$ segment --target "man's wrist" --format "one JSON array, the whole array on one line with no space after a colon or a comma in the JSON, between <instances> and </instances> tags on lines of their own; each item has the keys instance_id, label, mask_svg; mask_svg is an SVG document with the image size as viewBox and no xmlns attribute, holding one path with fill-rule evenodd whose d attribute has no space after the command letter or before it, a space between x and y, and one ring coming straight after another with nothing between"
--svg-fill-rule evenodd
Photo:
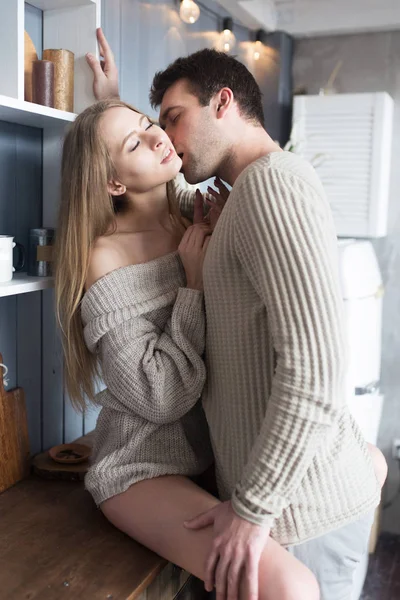
<instances>
[{"instance_id":1,"label":"man's wrist","mask_svg":"<svg viewBox=\"0 0 400 600\"><path fill-rule=\"evenodd\" d=\"M250 502L236 489L233 494L231 500L232 507L235 513L240 517L256 525L272 528L275 518L272 514L265 511L258 506Z\"/></svg>"}]
</instances>

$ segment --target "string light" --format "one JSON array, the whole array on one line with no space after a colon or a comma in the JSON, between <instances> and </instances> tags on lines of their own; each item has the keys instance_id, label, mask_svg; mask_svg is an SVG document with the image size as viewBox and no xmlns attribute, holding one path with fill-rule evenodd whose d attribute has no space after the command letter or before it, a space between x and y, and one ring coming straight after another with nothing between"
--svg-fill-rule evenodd
<instances>
[{"instance_id":1,"label":"string light","mask_svg":"<svg viewBox=\"0 0 400 600\"><path fill-rule=\"evenodd\" d=\"M236 39L233 33L233 22L232 18L228 17L223 19L223 30L221 34L221 42L222 48L224 52L229 52L234 46L236 42Z\"/></svg>"},{"instance_id":2,"label":"string light","mask_svg":"<svg viewBox=\"0 0 400 600\"><path fill-rule=\"evenodd\" d=\"M179 14L182 21L189 24L195 23L198 19L200 15L200 8L207 15L217 19L221 19L220 15L209 7L199 1L197 3L192 0L177 0L180 4ZM233 27L234 23L232 17L227 17L223 19L222 30L220 30L220 35L218 45L218 49L228 52L236 45L236 38L233 32ZM235 27L242 29L247 32L250 30L244 26L239 23L235 23Z\"/></svg>"},{"instance_id":3,"label":"string light","mask_svg":"<svg viewBox=\"0 0 400 600\"><path fill-rule=\"evenodd\" d=\"M254 52L253 56L254 60L259 60L259 59L261 55L262 46L265 34L264 30L263 29L259 29L256 33L256 40L254 46Z\"/></svg>"},{"instance_id":4,"label":"string light","mask_svg":"<svg viewBox=\"0 0 400 600\"><path fill-rule=\"evenodd\" d=\"M192 0L181 0L180 9L179 14L182 21L186 23L191 24L195 23L198 19L200 15L200 9L198 5Z\"/></svg>"}]
</instances>

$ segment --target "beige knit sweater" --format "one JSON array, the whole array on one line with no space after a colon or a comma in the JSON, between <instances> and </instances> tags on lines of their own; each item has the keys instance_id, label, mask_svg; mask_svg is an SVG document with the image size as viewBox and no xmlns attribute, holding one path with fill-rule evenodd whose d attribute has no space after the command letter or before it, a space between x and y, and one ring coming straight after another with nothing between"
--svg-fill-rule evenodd
<instances>
[{"instance_id":1,"label":"beige knit sweater","mask_svg":"<svg viewBox=\"0 0 400 600\"><path fill-rule=\"evenodd\" d=\"M337 270L337 242L329 206L320 181L310 165L290 152L275 152L254 162L237 179L210 242L204 268L204 278L207 324L206 349L207 378L203 401L211 434L221 499L232 499L235 512L252 522L271 525L273 537L282 544L296 544L339 527L373 509L379 503L380 491L365 442L347 407L345 394L346 358L343 310ZM181 203L190 202L187 192Z\"/></svg>"},{"instance_id":2,"label":"beige knit sweater","mask_svg":"<svg viewBox=\"0 0 400 600\"><path fill-rule=\"evenodd\" d=\"M147 263L124 267L107 274L90 287L80 304L86 344L91 352L98 353L106 389L96 396L102 408L97 421L92 465L87 474L85 484L97 504L125 490L134 483L141 480L168 474L196 475L202 472L211 464L212 456L204 413L199 400L205 379L205 368L202 356L204 349L205 322L202 292L185 288L185 273L179 257L176 252Z\"/></svg>"}]
</instances>

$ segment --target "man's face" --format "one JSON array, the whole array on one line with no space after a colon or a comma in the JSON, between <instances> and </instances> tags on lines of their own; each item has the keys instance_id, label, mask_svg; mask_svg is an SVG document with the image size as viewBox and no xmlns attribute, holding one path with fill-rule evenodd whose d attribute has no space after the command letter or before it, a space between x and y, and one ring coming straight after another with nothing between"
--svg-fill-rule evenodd
<instances>
[{"instance_id":1,"label":"man's face","mask_svg":"<svg viewBox=\"0 0 400 600\"><path fill-rule=\"evenodd\" d=\"M212 106L201 106L198 98L189 91L187 80L179 80L168 89L164 95L160 109L160 124L165 130L172 142L177 153L182 159L182 171L186 179L191 185L205 180L215 175L221 158L222 147L217 124L217 119L213 118Z\"/></svg>"}]
</instances>

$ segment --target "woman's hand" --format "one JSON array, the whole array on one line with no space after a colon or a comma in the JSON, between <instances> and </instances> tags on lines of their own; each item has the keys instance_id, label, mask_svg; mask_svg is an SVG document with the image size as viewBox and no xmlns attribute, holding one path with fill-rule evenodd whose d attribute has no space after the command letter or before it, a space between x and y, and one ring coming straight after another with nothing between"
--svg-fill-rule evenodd
<instances>
[{"instance_id":1,"label":"woman's hand","mask_svg":"<svg viewBox=\"0 0 400 600\"><path fill-rule=\"evenodd\" d=\"M93 81L93 90L96 100L102 100L114 98L119 99L118 72L115 62L114 56L101 28L97 28L96 32L100 53L103 58L100 63L94 55L87 53L86 60L92 70L94 78Z\"/></svg>"},{"instance_id":2,"label":"woman's hand","mask_svg":"<svg viewBox=\"0 0 400 600\"><path fill-rule=\"evenodd\" d=\"M214 230L216 224L228 198L230 193L228 189L217 176L214 181L214 185L218 188L218 191L208 185L207 191L215 200L211 200L205 197L205 200L210 209L205 219L209 222L212 230Z\"/></svg>"},{"instance_id":3,"label":"woman's hand","mask_svg":"<svg viewBox=\"0 0 400 600\"><path fill-rule=\"evenodd\" d=\"M215 200L213 202L206 197L206 203L211 207L205 218L203 215L203 196L199 190L196 190L196 196L194 206L194 214L193 225L187 229L182 239L178 249L180 256L186 272L187 283L187 287L203 291L203 278L202 274L204 258L206 253L211 234L227 200L230 192L218 177L214 182L219 192L208 186L208 190Z\"/></svg>"},{"instance_id":4,"label":"woman's hand","mask_svg":"<svg viewBox=\"0 0 400 600\"><path fill-rule=\"evenodd\" d=\"M187 287L201 291L203 291L203 263L212 231L209 224L201 222L192 225L186 230L179 245L178 250L181 259L186 273Z\"/></svg>"}]
</instances>

